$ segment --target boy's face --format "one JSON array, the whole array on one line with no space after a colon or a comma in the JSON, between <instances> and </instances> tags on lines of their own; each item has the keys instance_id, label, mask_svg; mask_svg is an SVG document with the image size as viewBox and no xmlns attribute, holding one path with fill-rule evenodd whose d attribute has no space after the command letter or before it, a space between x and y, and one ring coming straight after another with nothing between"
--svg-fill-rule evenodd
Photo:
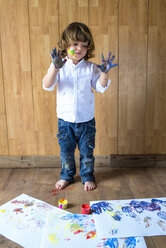
<instances>
[{"instance_id":1,"label":"boy's face","mask_svg":"<svg viewBox=\"0 0 166 248\"><path fill-rule=\"evenodd\" d=\"M70 58L73 62L75 64L79 63L80 60L85 57L86 53L87 53L88 43L89 42L74 41L72 42L71 42L67 49L67 54L69 59Z\"/></svg>"}]
</instances>

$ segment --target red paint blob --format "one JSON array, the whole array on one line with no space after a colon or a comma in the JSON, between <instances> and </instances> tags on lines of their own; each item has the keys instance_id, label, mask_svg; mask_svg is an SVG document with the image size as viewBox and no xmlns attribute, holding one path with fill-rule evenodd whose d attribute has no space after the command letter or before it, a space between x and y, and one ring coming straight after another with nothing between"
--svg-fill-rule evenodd
<instances>
[{"instance_id":1,"label":"red paint blob","mask_svg":"<svg viewBox=\"0 0 166 248\"><path fill-rule=\"evenodd\" d=\"M78 234L84 231L82 230L78 230L74 232L74 234Z\"/></svg>"},{"instance_id":2,"label":"red paint blob","mask_svg":"<svg viewBox=\"0 0 166 248\"><path fill-rule=\"evenodd\" d=\"M86 239L89 239L95 237L96 233L96 231L90 231L87 235Z\"/></svg>"},{"instance_id":3,"label":"red paint blob","mask_svg":"<svg viewBox=\"0 0 166 248\"><path fill-rule=\"evenodd\" d=\"M90 206L87 204L83 204L81 207L81 213L84 214L89 214L91 210Z\"/></svg>"}]
</instances>

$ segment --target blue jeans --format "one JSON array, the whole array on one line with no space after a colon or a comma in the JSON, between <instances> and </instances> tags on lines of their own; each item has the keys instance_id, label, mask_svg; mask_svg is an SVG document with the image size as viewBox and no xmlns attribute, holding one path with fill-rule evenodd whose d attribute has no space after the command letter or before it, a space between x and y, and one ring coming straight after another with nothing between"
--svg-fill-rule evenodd
<instances>
[{"instance_id":1,"label":"blue jeans","mask_svg":"<svg viewBox=\"0 0 166 248\"><path fill-rule=\"evenodd\" d=\"M95 124L95 118L93 118L93 119L87 122L79 123L73 123L67 122L61 119L58 119L58 131L57 136L61 150L60 154L61 158L61 170L60 179L62 179L70 182L74 182L74 177L76 173L75 157L74 154L77 144L80 154L80 173L81 179L83 184L88 181L93 181L94 183L95 179L93 175L94 171L94 161L95 159L93 155L93 151L95 146L95 135L96 131Z\"/></svg>"}]
</instances>

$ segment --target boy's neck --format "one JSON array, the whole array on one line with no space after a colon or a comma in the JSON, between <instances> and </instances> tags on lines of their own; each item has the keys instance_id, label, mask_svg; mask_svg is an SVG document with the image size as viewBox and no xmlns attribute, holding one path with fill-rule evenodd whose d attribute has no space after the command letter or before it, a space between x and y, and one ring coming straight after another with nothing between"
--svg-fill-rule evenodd
<instances>
[{"instance_id":1,"label":"boy's neck","mask_svg":"<svg viewBox=\"0 0 166 248\"><path fill-rule=\"evenodd\" d=\"M76 60L68 58L68 59L72 60L73 64L76 65L80 62L83 58L80 60Z\"/></svg>"}]
</instances>

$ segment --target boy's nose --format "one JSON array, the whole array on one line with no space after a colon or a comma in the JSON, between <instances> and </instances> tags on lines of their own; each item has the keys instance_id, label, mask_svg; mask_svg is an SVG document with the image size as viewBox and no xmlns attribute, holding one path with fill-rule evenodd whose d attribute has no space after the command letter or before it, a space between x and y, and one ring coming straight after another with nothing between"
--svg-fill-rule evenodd
<instances>
[{"instance_id":1,"label":"boy's nose","mask_svg":"<svg viewBox=\"0 0 166 248\"><path fill-rule=\"evenodd\" d=\"M77 49L80 50L82 49L82 46L80 45L78 45Z\"/></svg>"}]
</instances>

